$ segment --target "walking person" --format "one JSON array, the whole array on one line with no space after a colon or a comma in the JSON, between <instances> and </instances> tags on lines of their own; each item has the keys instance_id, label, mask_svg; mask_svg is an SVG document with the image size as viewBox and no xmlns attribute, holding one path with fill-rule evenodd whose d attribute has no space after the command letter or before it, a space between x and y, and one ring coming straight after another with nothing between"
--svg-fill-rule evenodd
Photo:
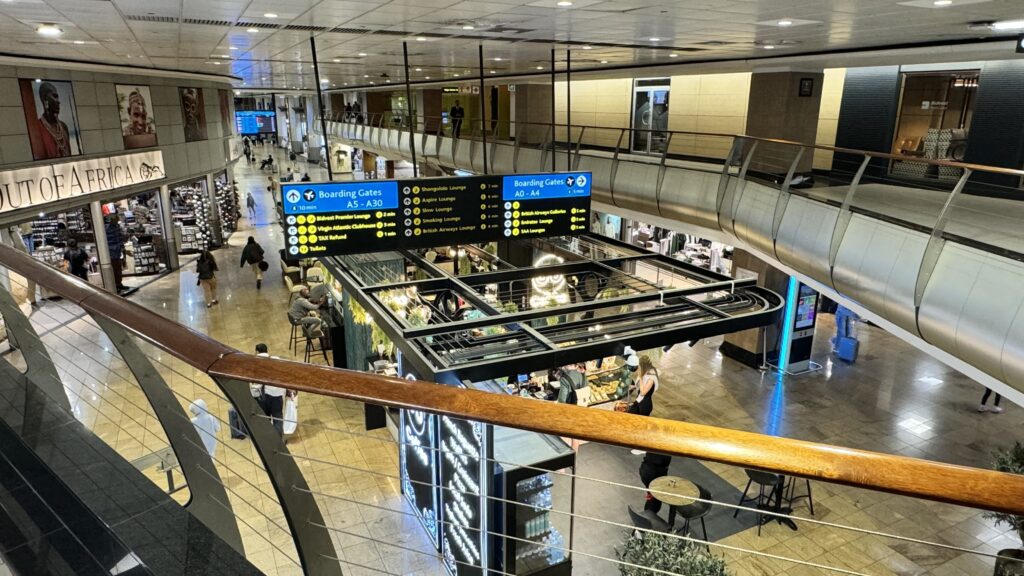
<instances>
[{"instance_id":1,"label":"walking person","mask_svg":"<svg viewBox=\"0 0 1024 576\"><path fill-rule=\"evenodd\" d=\"M253 237L249 236L247 242L241 254L240 267L244 267L248 263L252 269L256 277L256 284L257 290L261 290L264 269L267 265L264 262L264 251L261 245L257 243Z\"/></svg>"},{"instance_id":2,"label":"walking person","mask_svg":"<svg viewBox=\"0 0 1024 576\"><path fill-rule=\"evenodd\" d=\"M208 410L207 405L203 399L196 399L190 404L189 409L194 416L190 421L196 429L202 441L204 446L211 458L215 457L217 445L217 435L220 429L220 423Z\"/></svg>"},{"instance_id":3,"label":"walking person","mask_svg":"<svg viewBox=\"0 0 1024 576\"><path fill-rule=\"evenodd\" d=\"M284 412L284 406L286 389L270 385L262 385L262 407L265 414L271 418L272 424L280 436L284 437L284 424L283 420ZM255 349L258 356L269 357L268 346L264 343L258 343Z\"/></svg>"},{"instance_id":4,"label":"walking person","mask_svg":"<svg viewBox=\"0 0 1024 576\"><path fill-rule=\"evenodd\" d=\"M198 258L196 268L198 276L198 284L203 288L205 302L208 308L215 304L218 304L217 295L217 284L216 273L218 269L216 262L212 254L207 250L203 250Z\"/></svg>"},{"instance_id":5,"label":"walking person","mask_svg":"<svg viewBox=\"0 0 1024 576\"><path fill-rule=\"evenodd\" d=\"M87 253L79 247L77 240L73 239L68 239L67 250L64 252L63 259L65 263L65 270L87 282L88 282L88 267L89 257Z\"/></svg>"},{"instance_id":6,"label":"walking person","mask_svg":"<svg viewBox=\"0 0 1024 576\"><path fill-rule=\"evenodd\" d=\"M987 406L988 400L993 393L993 391L986 387L980 404L978 408L978 412L982 412L989 411L995 413L1002 413L1003 409L1000 407L1001 395L995 392L995 399L992 407L991 408Z\"/></svg>"},{"instance_id":7,"label":"walking person","mask_svg":"<svg viewBox=\"0 0 1024 576\"><path fill-rule=\"evenodd\" d=\"M460 103L457 99L449 112L449 117L452 123L452 133L454 138L460 138L461 132L461 128L465 114L464 108L460 104Z\"/></svg>"},{"instance_id":8,"label":"walking person","mask_svg":"<svg viewBox=\"0 0 1024 576\"><path fill-rule=\"evenodd\" d=\"M251 220L255 220L256 216L256 202L254 197L251 191L247 193L246 203Z\"/></svg>"}]
</instances>

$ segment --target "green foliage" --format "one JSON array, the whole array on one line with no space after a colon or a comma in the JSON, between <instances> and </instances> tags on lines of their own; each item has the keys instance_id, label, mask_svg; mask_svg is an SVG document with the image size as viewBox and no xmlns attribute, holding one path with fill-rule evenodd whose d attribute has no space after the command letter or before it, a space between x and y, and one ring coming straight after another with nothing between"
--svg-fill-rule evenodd
<instances>
[{"instance_id":1,"label":"green foliage","mask_svg":"<svg viewBox=\"0 0 1024 576\"><path fill-rule=\"evenodd\" d=\"M702 546L668 534L649 532L635 532L629 534L622 548L616 551L617 558L624 563L619 565L620 576L657 576L661 573L636 566L660 570L681 576L729 576L724 559L710 553Z\"/></svg>"},{"instance_id":2,"label":"green foliage","mask_svg":"<svg viewBox=\"0 0 1024 576\"><path fill-rule=\"evenodd\" d=\"M1014 474L1024 474L1024 446L1019 442L1015 442L1014 448L1007 450L998 449L993 452L993 469L1002 472ZM987 513L984 517L994 520L999 524L1005 524L1013 528L1017 533L1019 538L1024 542L1024 517L1005 513Z\"/></svg>"}]
</instances>

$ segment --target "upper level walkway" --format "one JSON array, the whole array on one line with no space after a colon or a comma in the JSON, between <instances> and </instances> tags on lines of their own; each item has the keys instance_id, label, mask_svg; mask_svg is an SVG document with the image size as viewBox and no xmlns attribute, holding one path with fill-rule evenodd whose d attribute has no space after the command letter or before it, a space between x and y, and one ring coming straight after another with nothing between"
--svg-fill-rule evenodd
<instances>
[{"instance_id":1,"label":"upper level walkway","mask_svg":"<svg viewBox=\"0 0 1024 576\"><path fill-rule=\"evenodd\" d=\"M370 116L365 123L327 122L332 138L394 158L412 159L413 144L419 162L483 173L523 173L557 170L587 170L593 173L595 208L680 225L699 234L704 231L743 248L796 275L985 384L1024 404L1024 231L1024 192L1021 188L1022 171L744 136L660 131L651 136L661 144L661 154L641 155L628 150L635 132L625 128L541 125L519 122L505 131L495 124L485 135L478 124L464 127L462 139L451 138L437 119L421 119L418 125L436 128L413 132L387 115ZM832 173L807 179L811 156L824 154L834 157ZM515 134L515 139L493 139L496 133Z\"/></svg>"}]
</instances>

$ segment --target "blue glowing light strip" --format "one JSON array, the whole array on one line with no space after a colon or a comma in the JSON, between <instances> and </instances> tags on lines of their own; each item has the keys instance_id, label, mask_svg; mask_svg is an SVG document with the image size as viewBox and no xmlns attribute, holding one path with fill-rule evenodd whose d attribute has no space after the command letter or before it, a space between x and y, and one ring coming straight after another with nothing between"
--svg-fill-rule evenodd
<instances>
[{"instance_id":1,"label":"blue glowing light strip","mask_svg":"<svg viewBox=\"0 0 1024 576\"><path fill-rule=\"evenodd\" d=\"M796 278L791 276L789 279L786 301L784 312L782 332L778 364L780 371L786 371L789 363L790 355L790 348L792 343L793 329L797 304L797 297L799 282Z\"/></svg>"}]
</instances>

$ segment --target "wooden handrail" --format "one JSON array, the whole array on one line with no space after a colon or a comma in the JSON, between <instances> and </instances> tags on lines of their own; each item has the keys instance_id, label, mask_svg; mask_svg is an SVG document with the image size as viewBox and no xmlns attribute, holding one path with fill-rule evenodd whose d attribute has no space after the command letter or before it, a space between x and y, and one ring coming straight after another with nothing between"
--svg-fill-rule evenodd
<instances>
[{"instance_id":1,"label":"wooden handrail","mask_svg":"<svg viewBox=\"0 0 1024 576\"><path fill-rule=\"evenodd\" d=\"M61 273L9 247L0 245L0 264L81 305L88 312L98 314L213 377L240 380L391 407L420 410L531 431L721 463L993 511L1024 515L1024 476L767 435L651 417L647 417L446 386L244 354L155 313L131 301L115 297L69 275Z\"/></svg>"},{"instance_id":2,"label":"wooden handrail","mask_svg":"<svg viewBox=\"0 0 1024 576\"><path fill-rule=\"evenodd\" d=\"M638 129L626 127L579 125L556 124L556 127L577 128L583 128L595 130L626 130L636 132L646 132L669 133L694 136L708 137L739 138L747 140L817 149L838 153L851 154L876 158L922 163L931 165L957 168L1020 177L1024 177L1024 170L937 159L928 159L882 152L868 151L811 143L805 143L783 139L763 137L739 134L670 130ZM551 123L544 123L525 121L515 121L514 124L531 125L550 127ZM443 117L423 116L416 117L425 119L440 119Z\"/></svg>"}]
</instances>

